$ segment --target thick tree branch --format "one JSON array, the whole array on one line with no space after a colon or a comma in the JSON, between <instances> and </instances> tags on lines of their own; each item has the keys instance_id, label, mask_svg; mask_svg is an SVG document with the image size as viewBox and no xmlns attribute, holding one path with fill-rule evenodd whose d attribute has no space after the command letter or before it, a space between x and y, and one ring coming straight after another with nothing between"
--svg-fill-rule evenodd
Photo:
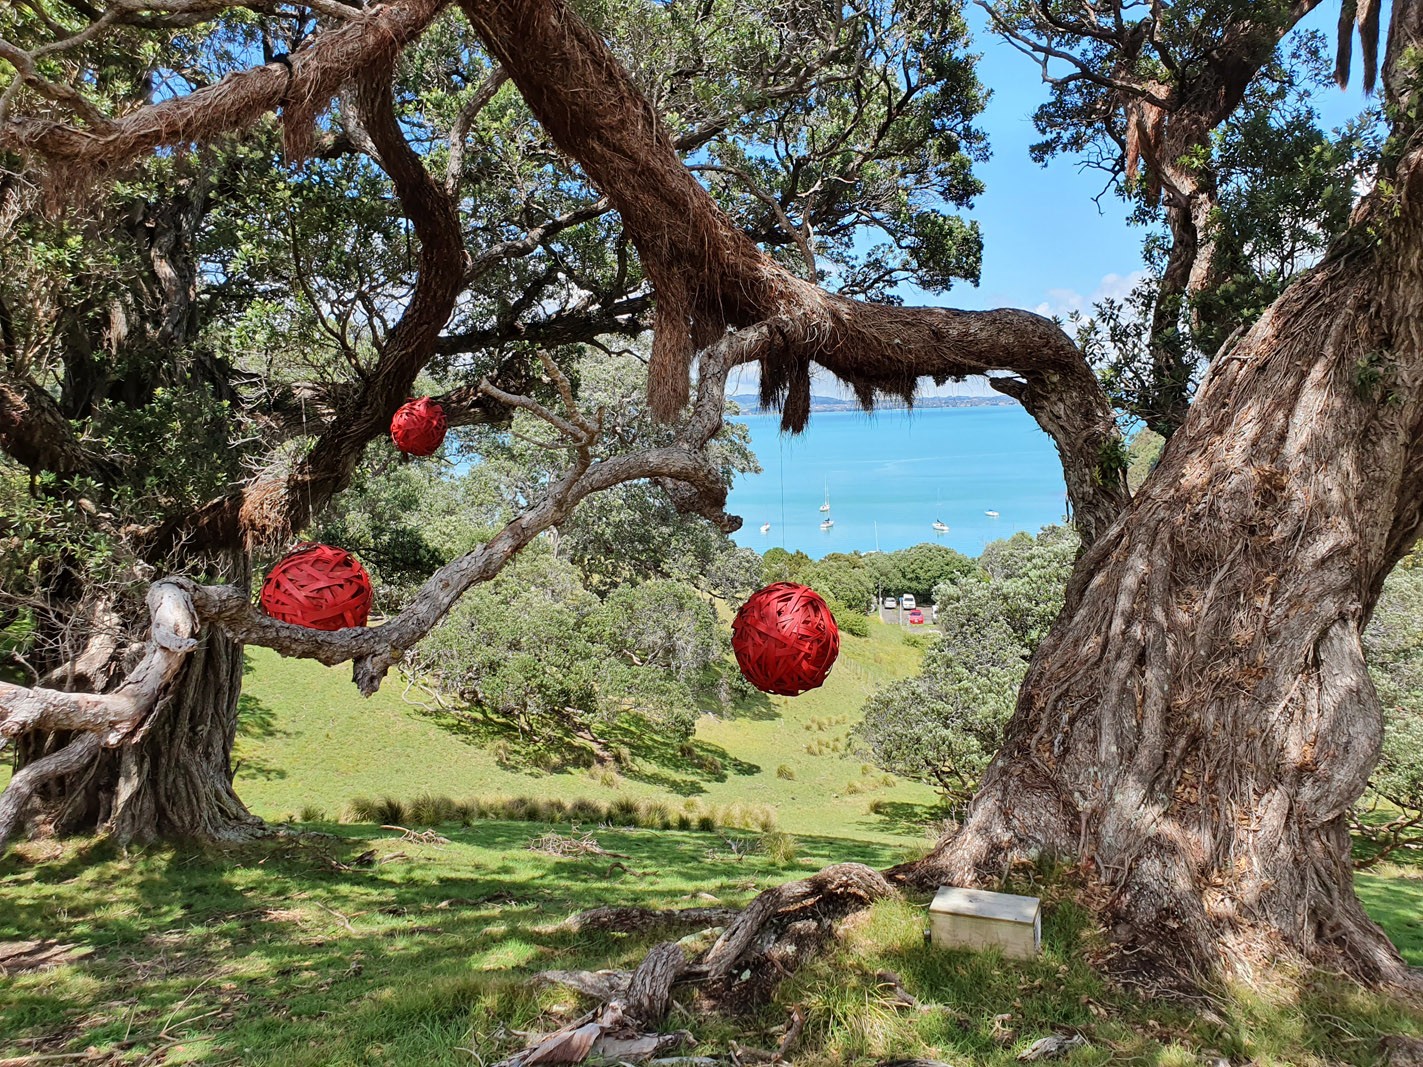
<instances>
[{"instance_id":1,"label":"thick tree branch","mask_svg":"<svg viewBox=\"0 0 1423 1067\"><path fill-rule=\"evenodd\" d=\"M153 621L146 656L115 691L99 694L23 687L0 681L0 743L32 731L80 731L96 733L106 747L123 742L151 711L197 644L198 618L191 597L177 584L160 581L149 590L148 602Z\"/></svg>"},{"instance_id":2,"label":"thick tree branch","mask_svg":"<svg viewBox=\"0 0 1423 1067\"><path fill-rule=\"evenodd\" d=\"M90 765L100 753L102 745L98 734L84 733L71 740L66 746L25 766L14 775L0 796L0 850L2 850L17 828L29 802L39 789L53 780L82 770Z\"/></svg>"},{"instance_id":3,"label":"thick tree branch","mask_svg":"<svg viewBox=\"0 0 1423 1067\"><path fill-rule=\"evenodd\" d=\"M360 14L317 35L310 46L291 55L287 64L276 62L231 75L215 84L109 121L91 115L89 129L35 118L11 118L0 126L0 146L42 156L54 170L88 173L110 170L158 146L206 141L229 131L246 128L267 113L282 108L288 150L303 157L313 119L352 75L388 61L423 32L447 0L397 0L365 8Z\"/></svg>"},{"instance_id":4,"label":"thick tree branch","mask_svg":"<svg viewBox=\"0 0 1423 1067\"><path fill-rule=\"evenodd\" d=\"M150 539L149 556L160 555L178 539L191 537L211 547L243 542L276 544L285 540L349 482L368 443L387 432L392 415L409 394L417 375L435 351L435 343L463 287L464 252L457 208L451 196L427 172L421 160L406 141L394 111L390 85L394 55L376 58L361 74L354 97L363 125L420 241L416 286L405 311L386 339L379 360L357 389L339 398L334 418L323 430L308 454L280 486L259 481L160 527Z\"/></svg>"},{"instance_id":5,"label":"thick tree branch","mask_svg":"<svg viewBox=\"0 0 1423 1067\"><path fill-rule=\"evenodd\" d=\"M99 461L79 441L53 398L32 381L0 376L0 450L32 472L50 472L63 476L93 469Z\"/></svg>"},{"instance_id":6,"label":"thick tree branch","mask_svg":"<svg viewBox=\"0 0 1423 1067\"><path fill-rule=\"evenodd\" d=\"M831 295L782 268L757 248L684 167L672 137L606 46L561 0L467 0L461 7L555 143L576 160L617 209L656 290L658 306L649 386L653 409L667 417L681 408L688 395L691 353L731 328L774 322L775 332L753 356L762 363L763 391L783 406L783 425L798 431L808 418L810 363L818 363L853 385L866 404L880 391L909 396L923 375L942 380L992 370L1011 370L1033 386L1025 396L1035 417L1058 442L1083 536L1089 542L1106 528L1128 498L1121 472L1101 462L1119 443L1109 404L1081 354L1061 330L1042 317L1014 310L977 313L869 305Z\"/></svg>"}]
</instances>

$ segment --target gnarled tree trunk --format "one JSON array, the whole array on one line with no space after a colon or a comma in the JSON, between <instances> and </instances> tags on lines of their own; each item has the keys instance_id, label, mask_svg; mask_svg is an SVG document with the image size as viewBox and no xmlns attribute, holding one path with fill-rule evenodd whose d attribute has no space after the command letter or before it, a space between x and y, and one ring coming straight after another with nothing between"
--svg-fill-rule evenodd
<instances>
[{"instance_id":1,"label":"gnarled tree trunk","mask_svg":"<svg viewBox=\"0 0 1423 1067\"><path fill-rule=\"evenodd\" d=\"M38 793L35 816L41 824L62 832L105 830L120 842L159 840L235 841L260 833L264 824L248 812L233 789L232 753L243 670L243 646L218 627L203 628L198 644L144 726L141 741L95 752L79 769L49 783ZM250 579L250 565L245 552L229 552L218 558L190 559L192 568L244 587ZM58 733L35 739L21 750L17 771L65 747L75 735ZM122 679L122 668L106 673ZM115 646L115 660L123 655Z\"/></svg>"},{"instance_id":2,"label":"gnarled tree trunk","mask_svg":"<svg viewBox=\"0 0 1423 1067\"><path fill-rule=\"evenodd\" d=\"M1402 980L1408 969L1354 895L1346 814L1361 794L1379 753L1380 707L1366 670L1360 638L1387 572L1416 539L1423 511L1423 150L1416 143L1399 167L1397 190L1356 227L1354 243L1288 290L1233 353L1213 366L1182 429L1172 438L1154 475L1115 525L1080 560L1061 616L1031 665L1009 732L960 833L904 874L923 883L972 880L1039 850L1080 860L1111 891L1107 911L1119 940L1156 956L1168 971L1242 970L1286 952L1328 961L1368 981Z\"/></svg>"}]
</instances>

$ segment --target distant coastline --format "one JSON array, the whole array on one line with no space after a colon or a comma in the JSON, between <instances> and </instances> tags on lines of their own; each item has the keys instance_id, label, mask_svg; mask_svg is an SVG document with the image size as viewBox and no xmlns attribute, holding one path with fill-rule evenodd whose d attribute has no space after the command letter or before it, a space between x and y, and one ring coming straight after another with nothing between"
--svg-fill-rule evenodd
<instances>
[{"instance_id":1,"label":"distant coastline","mask_svg":"<svg viewBox=\"0 0 1423 1067\"><path fill-rule=\"evenodd\" d=\"M1018 402L1011 397L995 395L991 396L929 396L916 398L912 405L913 409L931 409L1018 406ZM858 412L863 410L857 400L821 395L812 395L810 411L815 412ZM771 409L761 407L759 395L753 394L738 394L728 398L739 406L743 414L760 415L776 413ZM875 411L902 411L912 407L898 400L885 399L876 404Z\"/></svg>"}]
</instances>

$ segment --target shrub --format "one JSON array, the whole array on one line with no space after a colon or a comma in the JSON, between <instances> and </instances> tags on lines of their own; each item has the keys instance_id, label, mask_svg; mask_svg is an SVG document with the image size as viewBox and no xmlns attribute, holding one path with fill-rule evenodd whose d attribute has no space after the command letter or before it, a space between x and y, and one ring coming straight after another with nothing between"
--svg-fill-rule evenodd
<instances>
[{"instance_id":1,"label":"shrub","mask_svg":"<svg viewBox=\"0 0 1423 1067\"><path fill-rule=\"evenodd\" d=\"M847 608L840 611L831 610L840 631L856 637L864 638L869 636L870 626L868 617L860 612Z\"/></svg>"},{"instance_id":2,"label":"shrub","mask_svg":"<svg viewBox=\"0 0 1423 1067\"><path fill-rule=\"evenodd\" d=\"M776 776L780 779L791 781L796 780L796 772L789 765L781 764L776 768Z\"/></svg>"},{"instance_id":3,"label":"shrub","mask_svg":"<svg viewBox=\"0 0 1423 1067\"><path fill-rule=\"evenodd\" d=\"M326 814L325 810L314 805L306 805L301 808L299 817L301 822L307 823L312 822L322 822L326 820Z\"/></svg>"}]
</instances>

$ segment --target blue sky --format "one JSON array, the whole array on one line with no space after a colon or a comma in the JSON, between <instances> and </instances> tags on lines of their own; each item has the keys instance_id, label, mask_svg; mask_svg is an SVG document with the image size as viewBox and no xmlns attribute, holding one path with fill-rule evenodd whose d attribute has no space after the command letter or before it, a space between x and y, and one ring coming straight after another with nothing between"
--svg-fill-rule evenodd
<instances>
[{"instance_id":1,"label":"blue sky","mask_svg":"<svg viewBox=\"0 0 1423 1067\"><path fill-rule=\"evenodd\" d=\"M979 125L988 133L993 158L976 168L987 189L965 215L979 222L985 240L980 286L960 284L944 295L904 290L906 303L981 309L1009 306L1064 316L1071 310L1089 310L1093 302L1109 295L1124 296L1142 269L1141 242L1145 231L1127 225L1125 205L1110 194L1094 202L1107 176L1096 169L1083 169L1079 159L1058 155L1044 168L1030 160L1029 145L1041 139L1032 126L1032 112L1048 95L1036 63L985 30L986 17L976 5L968 4L967 15L981 59L978 76L993 92ZM1357 56L1354 83L1348 91L1324 89L1314 101L1327 127L1338 127L1357 115L1366 102L1357 85ZM1332 0L1317 7L1292 33L1315 29L1333 38L1340 0ZM925 394L990 392L980 381L936 389L926 382ZM755 373L732 384L735 392L755 390ZM816 377L816 392L841 392L825 376Z\"/></svg>"}]
</instances>

